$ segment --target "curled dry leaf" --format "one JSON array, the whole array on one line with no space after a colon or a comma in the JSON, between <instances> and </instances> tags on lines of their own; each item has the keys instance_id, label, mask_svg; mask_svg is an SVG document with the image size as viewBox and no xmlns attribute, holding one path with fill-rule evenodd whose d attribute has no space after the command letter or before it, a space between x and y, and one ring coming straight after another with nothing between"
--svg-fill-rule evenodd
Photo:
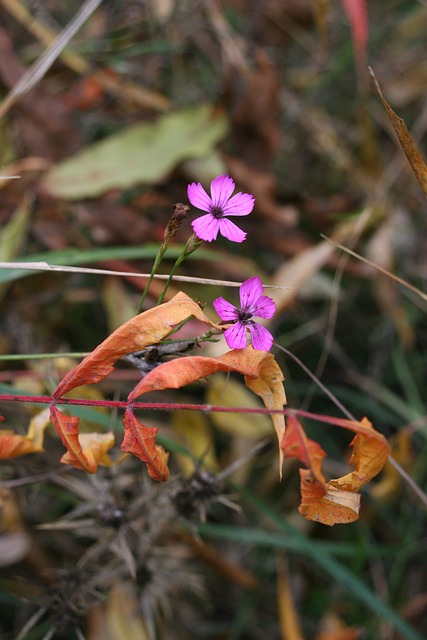
<instances>
[{"instance_id":1,"label":"curled dry leaf","mask_svg":"<svg viewBox=\"0 0 427 640\"><path fill-rule=\"evenodd\" d=\"M92 473L96 472L99 465L104 466L110 466L113 464L107 452L114 444L114 435L112 432L104 433L92 433L80 434L78 429L79 417L65 415L53 405L50 408L51 420L58 432L67 451L61 459L62 463L69 464L79 469Z\"/></svg>"},{"instance_id":2,"label":"curled dry leaf","mask_svg":"<svg viewBox=\"0 0 427 640\"><path fill-rule=\"evenodd\" d=\"M136 418L130 409L127 409L123 420L124 430L124 438L121 447L122 451L131 453L139 458L146 463L148 473L154 480L161 481L166 481L169 476L169 470L167 464L169 455L162 446L156 444L156 437L158 432L158 428L152 428L142 425Z\"/></svg>"},{"instance_id":3,"label":"curled dry leaf","mask_svg":"<svg viewBox=\"0 0 427 640\"><path fill-rule=\"evenodd\" d=\"M347 491L340 491L334 488L330 483L326 483L322 486L313 479L310 470L300 469L301 485L301 504L298 511L307 519L331 526L335 524L345 524L353 522L358 519L360 506L360 494Z\"/></svg>"},{"instance_id":4,"label":"curled dry leaf","mask_svg":"<svg viewBox=\"0 0 427 640\"><path fill-rule=\"evenodd\" d=\"M10 430L0 430L0 459L9 459L32 453L43 451L43 444L44 432L49 423L49 408L42 410L31 419L26 435L19 435ZM4 418L0 417L1 422Z\"/></svg>"},{"instance_id":5,"label":"curled dry leaf","mask_svg":"<svg viewBox=\"0 0 427 640\"><path fill-rule=\"evenodd\" d=\"M87 467L96 471L98 466L110 467L114 464L107 452L113 446L115 441L114 435L112 432L102 433L94 432L92 433L83 433L78 435L78 440L84 456L88 462ZM61 462L67 464L73 464L73 456L68 451L61 457Z\"/></svg>"},{"instance_id":6,"label":"curled dry leaf","mask_svg":"<svg viewBox=\"0 0 427 640\"><path fill-rule=\"evenodd\" d=\"M169 302L150 309L132 318L117 329L92 352L83 359L81 363L68 373L54 391L53 396L56 400L72 389L83 385L96 383L108 376L114 370L114 363L123 356L136 351L142 350L151 345L156 344L169 335L178 324L192 316L210 327L219 328L216 324L210 321L197 304L183 292L178 292Z\"/></svg>"},{"instance_id":7,"label":"curled dry leaf","mask_svg":"<svg viewBox=\"0 0 427 640\"><path fill-rule=\"evenodd\" d=\"M151 309L131 319L114 332L77 366L66 375L53 394L54 401L58 401L62 395L77 387L102 380L113 370L115 362L124 355L159 343L173 331L174 327L192 316L211 328L220 328L207 317L196 303L181 291L169 302ZM286 401L283 385L283 375L272 354L262 351L256 351L250 348L231 351L218 358L198 356L183 357L164 363L146 375L128 396L130 406L139 396L151 391L182 387L219 371L234 371L242 374L249 389L261 397L267 408L282 409ZM104 464L108 438L101 442L96 438L85 448L78 426L80 419L61 413L53 403L51 409L51 418L68 452L62 460L88 472L95 472L98 464ZM157 430L140 424L129 405L124 418L124 438L121 450L134 454L146 463L149 475L156 480L166 480L168 476L167 455L163 448L155 443ZM282 439L285 429L285 420L283 415L271 415L279 443ZM280 469L282 465L282 453L280 449Z\"/></svg>"},{"instance_id":8,"label":"curled dry leaf","mask_svg":"<svg viewBox=\"0 0 427 640\"><path fill-rule=\"evenodd\" d=\"M270 409L282 409L286 401L286 397L283 385L283 375L272 354L262 351L256 351L251 346L244 349L231 351L219 357L190 356L166 362L150 372L138 384L129 395L128 399L130 403L135 402L137 398L146 393L174 388L180 388L200 379L221 371L229 372L233 371L244 375L245 383L249 389L262 398L265 406ZM133 453L142 459L138 443L138 431L145 428L135 419L131 421L129 416L133 413L129 407L124 422L125 438L121 449ZM279 443L281 442L285 431L285 420L283 415L275 414L271 416ZM283 455L280 449L280 475L282 466Z\"/></svg>"},{"instance_id":9,"label":"curled dry leaf","mask_svg":"<svg viewBox=\"0 0 427 640\"><path fill-rule=\"evenodd\" d=\"M53 398L57 400L72 389L87 384L96 383L108 376L114 368L114 363L126 354L143 349L152 344L156 344L169 335L178 324L190 317L196 318L211 328L220 328L216 324L211 322L196 303L184 293L179 292L171 301L150 309L126 322L115 331L78 365L67 374L54 391ZM113 442L107 446L111 438L100 439L97 433L88 445L85 435L79 435L79 418L65 415L52 404L51 409L51 419L68 451L62 461L92 473L96 472L98 464L110 464L109 459L105 457L107 449L112 446ZM151 476L159 475L158 479L166 479L165 474L166 458L157 449L150 437L143 426L139 433L134 434L134 444L135 454L146 462ZM157 467L160 457L164 463ZM133 424L128 416L127 424Z\"/></svg>"},{"instance_id":10,"label":"curled dry leaf","mask_svg":"<svg viewBox=\"0 0 427 640\"><path fill-rule=\"evenodd\" d=\"M358 519L360 504L360 488L378 474L387 460L389 453L388 443L382 434L378 433L365 417L359 422L324 416L312 416L328 423L354 431L356 435L351 444L353 451L350 461L355 470L340 478L326 481L321 468L322 461L326 454L319 444L307 438L300 421L292 414L288 419L288 425L281 447L285 455L299 459L308 469L300 469L301 483L301 503L299 511L306 519L320 522L329 525L352 522Z\"/></svg>"}]
</instances>

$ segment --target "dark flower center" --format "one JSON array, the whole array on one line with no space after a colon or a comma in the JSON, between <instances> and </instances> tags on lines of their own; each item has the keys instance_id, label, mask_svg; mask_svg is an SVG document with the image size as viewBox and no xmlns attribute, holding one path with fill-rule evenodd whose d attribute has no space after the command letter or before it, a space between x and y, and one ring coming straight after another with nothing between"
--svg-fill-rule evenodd
<instances>
[{"instance_id":1,"label":"dark flower center","mask_svg":"<svg viewBox=\"0 0 427 640\"><path fill-rule=\"evenodd\" d=\"M221 207L216 206L212 206L210 209L210 213L215 217L213 218L219 219L223 217L223 211Z\"/></svg>"},{"instance_id":2,"label":"dark flower center","mask_svg":"<svg viewBox=\"0 0 427 640\"><path fill-rule=\"evenodd\" d=\"M243 309L239 312L238 317L238 321L244 324L248 324L251 319L253 314L248 311L244 309Z\"/></svg>"}]
</instances>

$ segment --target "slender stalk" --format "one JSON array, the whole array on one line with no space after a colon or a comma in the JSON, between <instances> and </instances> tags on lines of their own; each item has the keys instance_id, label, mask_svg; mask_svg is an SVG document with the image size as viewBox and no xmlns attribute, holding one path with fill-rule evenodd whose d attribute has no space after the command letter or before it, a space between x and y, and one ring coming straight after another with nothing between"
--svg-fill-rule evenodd
<instances>
[{"instance_id":1,"label":"slender stalk","mask_svg":"<svg viewBox=\"0 0 427 640\"><path fill-rule=\"evenodd\" d=\"M32 353L24 354L0 354L0 361L11 361L34 360L50 359L69 358L83 358L91 354L89 352L66 352L62 353L52 353L30 354Z\"/></svg>"},{"instance_id":2,"label":"slender stalk","mask_svg":"<svg viewBox=\"0 0 427 640\"><path fill-rule=\"evenodd\" d=\"M163 258L166 251L170 243L176 235L177 231L187 216L190 209L189 209L188 205L184 205L183 203L176 203L174 206L174 212L166 227L164 234L164 239L157 254L147 283L138 306L137 313L141 313L145 299L152 281L156 273L158 267Z\"/></svg>"},{"instance_id":3,"label":"slender stalk","mask_svg":"<svg viewBox=\"0 0 427 640\"><path fill-rule=\"evenodd\" d=\"M184 247L183 251L181 252L172 268L169 276L165 284L164 288L157 301L157 305L162 304L165 295L174 276L176 271L182 262L196 250L202 242L194 233L188 240Z\"/></svg>"},{"instance_id":4,"label":"slender stalk","mask_svg":"<svg viewBox=\"0 0 427 640\"><path fill-rule=\"evenodd\" d=\"M142 311L144 302L149 290L149 288L156 273L157 269L161 262L163 258L167 248L167 243L163 242L157 254L147 283L142 294L139 304L137 308L137 314L140 314Z\"/></svg>"}]
</instances>

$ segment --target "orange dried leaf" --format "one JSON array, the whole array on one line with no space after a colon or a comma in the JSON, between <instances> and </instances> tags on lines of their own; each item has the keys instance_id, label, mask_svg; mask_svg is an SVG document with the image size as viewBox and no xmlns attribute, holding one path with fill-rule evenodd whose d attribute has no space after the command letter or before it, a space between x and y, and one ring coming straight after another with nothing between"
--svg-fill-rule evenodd
<instances>
[{"instance_id":1,"label":"orange dried leaf","mask_svg":"<svg viewBox=\"0 0 427 640\"><path fill-rule=\"evenodd\" d=\"M343 419L328 417L328 423L356 432L356 436L350 444L353 448L353 452L349 463L355 467L354 471L341 478L329 481L336 488L352 491L357 491L380 472L387 460L390 452L388 443L385 437L374 429L369 420L365 416L360 422Z\"/></svg>"},{"instance_id":2,"label":"orange dried leaf","mask_svg":"<svg viewBox=\"0 0 427 640\"><path fill-rule=\"evenodd\" d=\"M189 356L166 362L150 372L140 381L130 394L128 398L130 402L136 401L138 397L146 393L156 391L173 388L180 388L200 379L221 371L229 372L233 371L244 375L246 385L255 393L261 397L266 407L270 409L282 409L287 400L283 386L283 375L272 354L262 351L256 351L251 347L241 350L233 350L219 357ZM283 415L272 415L272 419L279 443L281 442L285 431L285 420ZM280 450L280 470L283 455ZM130 447L125 450L133 453Z\"/></svg>"},{"instance_id":3,"label":"orange dried leaf","mask_svg":"<svg viewBox=\"0 0 427 640\"><path fill-rule=\"evenodd\" d=\"M216 324L211 322L198 305L184 293L179 292L172 300L140 314L122 325L105 340L78 365L65 376L53 393L53 398L58 399L66 393L75 388L83 385L96 383L108 376L114 368L114 363L126 354L143 349L150 345L159 343L162 339L168 336L178 324L190 317L194 317L210 327L219 328ZM52 421L68 451L65 457L66 462L91 473L96 471L98 464L103 464L103 455L95 451L100 445L100 441L93 441L87 452L83 450L79 438L79 419L62 414L56 407L52 406L51 415Z\"/></svg>"},{"instance_id":4,"label":"orange dried leaf","mask_svg":"<svg viewBox=\"0 0 427 640\"><path fill-rule=\"evenodd\" d=\"M169 470L167 464L169 455L162 446L156 444L156 436L158 432L158 428L150 428L145 426L138 421L130 409L127 409L123 420L124 430L124 439L121 446L122 451L128 452L139 457L142 461L146 463L148 473L154 480L161 481L166 481L169 476Z\"/></svg>"},{"instance_id":5,"label":"orange dried leaf","mask_svg":"<svg viewBox=\"0 0 427 640\"><path fill-rule=\"evenodd\" d=\"M326 482L321 467L325 453L321 447L306 436L301 425L295 416L288 416L288 428L281 445L286 455L297 458L309 468L300 470L301 482L301 503L299 511L306 519L320 522L327 525L339 524L352 522L358 519L360 504L359 489L377 475L384 465L389 455L389 449L386 439L376 431L366 418L359 422L326 416L317 416L320 420L357 432L351 444L353 451L350 462L356 469L340 478Z\"/></svg>"},{"instance_id":6,"label":"orange dried leaf","mask_svg":"<svg viewBox=\"0 0 427 640\"><path fill-rule=\"evenodd\" d=\"M83 385L96 383L108 376L114 369L114 363L125 355L158 343L172 332L177 325L188 318L194 317L210 327L219 327L211 322L196 303L183 292L179 292L168 302L148 310L131 319L122 325L100 344L96 349L83 359L81 363L68 373L54 391L53 396L56 400L72 389Z\"/></svg>"},{"instance_id":7,"label":"orange dried leaf","mask_svg":"<svg viewBox=\"0 0 427 640\"><path fill-rule=\"evenodd\" d=\"M24 455L43 451L43 444L44 432L49 423L49 409L44 409L31 419L26 436L16 434L11 430L0 430L0 459L10 459ZM0 417L0 421L5 418Z\"/></svg>"},{"instance_id":8,"label":"orange dried leaf","mask_svg":"<svg viewBox=\"0 0 427 640\"><path fill-rule=\"evenodd\" d=\"M62 457L61 462L72 465L76 468L87 471L89 473L95 473L99 465L106 466L111 466L111 461L106 452L114 443L114 436L111 432L104 434L79 434L78 424L80 418L66 415L52 405L50 408L51 420L58 432L64 445L67 449L67 453Z\"/></svg>"},{"instance_id":9,"label":"orange dried leaf","mask_svg":"<svg viewBox=\"0 0 427 640\"><path fill-rule=\"evenodd\" d=\"M322 470L322 460L326 457L326 453L319 444L307 437L300 422L293 414L288 416L286 432L282 440L281 448L285 456L295 458L301 461L310 471L312 477L320 487L326 487L326 482ZM324 488L323 494L326 492Z\"/></svg>"},{"instance_id":10,"label":"orange dried leaf","mask_svg":"<svg viewBox=\"0 0 427 640\"><path fill-rule=\"evenodd\" d=\"M4 460L13 458L35 452L31 441L25 436L16 434L13 430L0 430L0 459ZM35 450L40 452L40 449Z\"/></svg>"},{"instance_id":11,"label":"orange dried leaf","mask_svg":"<svg viewBox=\"0 0 427 640\"><path fill-rule=\"evenodd\" d=\"M350 523L358 519L360 504L360 494L347 491L340 491L327 482L325 486L320 485L313 477L310 470L300 469L301 485L301 504L298 511L308 520L316 521L329 526L336 524L345 524Z\"/></svg>"},{"instance_id":12,"label":"orange dried leaf","mask_svg":"<svg viewBox=\"0 0 427 640\"><path fill-rule=\"evenodd\" d=\"M114 464L107 452L114 445L115 439L113 432L101 433L95 432L88 433L78 434L78 440L84 456L87 461L87 468L83 469L79 461L77 464L74 455L68 451L61 457L61 462L65 464L69 464L83 470L94 469L93 473L99 466L110 467Z\"/></svg>"}]
</instances>

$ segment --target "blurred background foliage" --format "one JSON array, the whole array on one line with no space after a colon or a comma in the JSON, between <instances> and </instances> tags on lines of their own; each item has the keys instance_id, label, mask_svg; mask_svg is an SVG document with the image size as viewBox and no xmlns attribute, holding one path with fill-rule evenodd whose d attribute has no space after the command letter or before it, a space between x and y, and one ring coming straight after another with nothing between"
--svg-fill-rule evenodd
<instances>
[{"instance_id":1,"label":"blurred background foliage","mask_svg":"<svg viewBox=\"0 0 427 640\"><path fill-rule=\"evenodd\" d=\"M228 173L241 191L255 195L255 211L245 219L246 243L231 246L224 238L203 247L181 268L181 274L241 281L256 274L266 283L289 288L272 290L279 310L270 326L278 343L298 357L358 419L366 415L389 440L394 457L422 488L427 485L426 428L427 333L426 300L328 243L321 234L342 243L424 291L427 277L427 222L425 201L370 81L366 63L372 67L391 106L405 120L421 153L426 157L427 5L421 1L333 2L329 0L114 0L100 5L33 88L6 105L11 90L82 8L79 2L1 0L0 5L0 175L20 175L19 179L0 181L0 261L45 260L51 264L149 272L175 202L186 202L186 184ZM360 521L328 529L299 517L299 466L288 460L279 484L273 431L264 416L175 413L148 416L171 453L172 478L165 486L152 482L136 458L89 476L58 464L64 448L49 427L44 452L3 462L0 473L0 638L86 638L90 640L261 639L268 638L328 640L422 638L427 636L426 509L391 467L365 489ZM40 273L0 270L0 390L4 393L49 393L78 360L63 354L89 351L134 313L145 283L143 279L78 273ZM276 357L285 374L289 406L332 415L341 413L293 359L276 350ZM237 377L214 379L166 397L172 400L251 406L254 400ZM307 430L329 453L326 470L332 478L346 472L349 438L330 426L305 423ZM124 364L100 386L81 391L89 397L123 399L138 379L138 372ZM78 412L88 429L121 431L120 416L81 407ZM1 403L6 426L24 434L36 407ZM169 296L181 289L204 303L234 290L174 282ZM169 270L192 229L187 221L180 229L163 269ZM145 305L153 306L163 286L155 280ZM210 346L213 355L225 350L221 342Z\"/></svg>"}]
</instances>

